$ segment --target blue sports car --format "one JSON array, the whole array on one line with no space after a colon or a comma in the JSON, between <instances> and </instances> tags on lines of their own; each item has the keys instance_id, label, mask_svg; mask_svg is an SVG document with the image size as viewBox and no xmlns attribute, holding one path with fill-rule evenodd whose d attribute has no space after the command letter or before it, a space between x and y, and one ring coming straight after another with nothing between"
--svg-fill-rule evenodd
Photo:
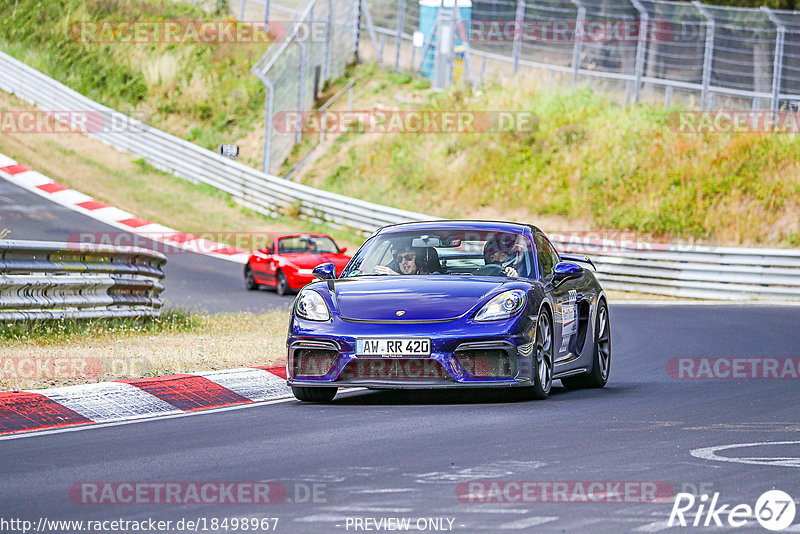
<instances>
[{"instance_id":1,"label":"blue sports car","mask_svg":"<svg viewBox=\"0 0 800 534\"><path fill-rule=\"evenodd\" d=\"M313 272L318 280L304 287L294 302L288 336L287 380L300 401L331 402L339 387L365 387L375 389L420 388L519 387L526 398L546 399L556 378L567 388L605 387L611 366L611 333L606 295L587 266L592 264L587 257L559 255L543 232L531 225L480 221L434 221L387 226L376 232L358 250L338 278L332 263L318 265Z\"/></svg>"}]
</instances>

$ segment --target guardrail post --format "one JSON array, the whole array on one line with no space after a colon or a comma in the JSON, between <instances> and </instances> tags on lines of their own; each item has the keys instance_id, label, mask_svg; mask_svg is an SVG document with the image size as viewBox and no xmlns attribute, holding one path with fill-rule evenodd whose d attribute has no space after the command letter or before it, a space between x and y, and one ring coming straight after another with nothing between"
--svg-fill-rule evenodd
<instances>
[{"instance_id":1,"label":"guardrail post","mask_svg":"<svg viewBox=\"0 0 800 534\"><path fill-rule=\"evenodd\" d=\"M713 17L703 4L696 0L691 2L706 20L706 31L701 95L701 109L704 110L708 109L708 100L710 81L713 65L714 38L715 30L715 22Z\"/></svg>"},{"instance_id":2,"label":"guardrail post","mask_svg":"<svg viewBox=\"0 0 800 534\"><path fill-rule=\"evenodd\" d=\"M265 23L269 23L270 9L270 0L265 0L264 19Z\"/></svg>"},{"instance_id":3,"label":"guardrail post","mask_svg":"<svg viewBox=\"0 0 800 534\"><path fill-rule=\"evenodd\" d=\"M394 72L398 72L399 68L400 55L402 42L402 36L404 29L404 23L406 7L406 0L398 0L396 35L396 42L394 63L393 70Z\"/></svg>"},{"instance_id":4,"label":"guardrail post","mask_svg":"<svg viewBox=\"0 0 800 534\"><path fill-rule=\"evenodd\" d=\"M645 68L647 42L647 35L650 27L649 14L639 0L630 0L639 13L639 28L635 64L635 73L634 102L638 103L640 97L643 73Z\"/></svg>"},{"instance_id":5,"label":"guardrail post","mask_svg":"<svg viewBox=\"0 0 800 534\"><path fill-rule=\"evenodd\" d=\"M521 52L522 36L524 33L523 29L525 12L526 5L525 0L517 0L515 20L515 32L512 55L513 61L513 73L516 74L518 70Z\"/></svg>"},{"instance_id":6,"label":"guardrail post","mask_svg":"<svg viewBox=\"0 0 800 534\"><path fill-rule=\"evenodd\" d=\"M785 34L786 30L785 26L778 18L772 10L765 6L760 7L766 13L770 20L776 27L776 38L774 55L772 87L770 108L772 112L777 112L780 105L780 90L783 66L783 61L785 41Z\"/></svg>"},{"instance_id":7,"label":"guardrail post","mask_svg":"<svg viewBox=\"0 0 800 534\"><path fill-rule=\"evenodd\" d=\"M240 19L243 20L244 20L247 0L242 0L241 3L241 12Z\"/></svg>"},{"instance_id":8,"label":"guardrail post","mask_svg":"<svg viewBox=\"0 0 800 534\"><path fill-rule=\"evenodd\" d=\"M574 5L578 7L574 33L574 42L572 62L573 71L572 88L574 88L578 80L581 62L582 45L585 34L584 27L586 15L586 7L578 0L571 0Z\"/></svg>"}]
</instances>

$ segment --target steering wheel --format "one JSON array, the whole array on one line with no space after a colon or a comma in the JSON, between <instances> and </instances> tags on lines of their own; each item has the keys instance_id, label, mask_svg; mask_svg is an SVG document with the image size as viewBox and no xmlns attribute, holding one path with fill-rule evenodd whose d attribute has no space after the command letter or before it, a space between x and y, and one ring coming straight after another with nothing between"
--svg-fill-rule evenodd
<instances>
[{"instance_id":1,"label":"steering wheel","mask_svg":"<svg viewBox=\"0 0 800 534\"><path fill-rule=\"evenodd\" d=\"M472 275L477 276L501 276L505 274L505 269L502 265L494 264L490 264L483 266L472 272Z\"/></svg>"}]
</instances>

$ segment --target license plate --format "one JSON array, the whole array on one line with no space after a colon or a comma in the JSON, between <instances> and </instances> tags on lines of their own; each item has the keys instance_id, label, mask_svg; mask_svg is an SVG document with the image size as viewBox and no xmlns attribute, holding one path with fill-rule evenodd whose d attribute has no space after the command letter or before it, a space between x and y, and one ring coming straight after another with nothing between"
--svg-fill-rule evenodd
<instances>
[{"instance_id":1,"label":"license plate","mask_svg":"<svg viewBox=\"0 0 800 534\"><path fill-rule=\"evenodd\" d=\"M372 338L368 339L356 339L356 355L365 356L429 356L431 352L430 339L424 338Z\"/></svg>"}]
</instances>

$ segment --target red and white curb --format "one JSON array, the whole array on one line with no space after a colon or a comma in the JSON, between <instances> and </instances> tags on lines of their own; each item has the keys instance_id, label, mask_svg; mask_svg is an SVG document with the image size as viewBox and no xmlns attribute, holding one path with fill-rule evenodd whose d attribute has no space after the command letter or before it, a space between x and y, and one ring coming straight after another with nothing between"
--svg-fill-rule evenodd
<instances>
[{"instance_id":1,"label":"red and white curb","mask_svg":"<svg viewBox=\"0 0 800 534\"><path fill-rule=\"evenodd\" d=\"M291 389L286 385L285 367L254 367L147 378L143 378L36 390L0 393L0 435L147 418L274 400L291 396Z\"/></svg>"},{"instance_id":2,"label":"red and white curb","mask_svg":"<svg viewBox=\"0 0 800 534\"><path fill-rule=\"evenodd\" d=\"M130 213L103 203L89 196L69 188L27 167L0 153L0 177L49 200L104 223L150 240L175 248L242 264L248 263L249 252L238 248L197 237L138 217Z\"/></svg>"}]
</instances>

